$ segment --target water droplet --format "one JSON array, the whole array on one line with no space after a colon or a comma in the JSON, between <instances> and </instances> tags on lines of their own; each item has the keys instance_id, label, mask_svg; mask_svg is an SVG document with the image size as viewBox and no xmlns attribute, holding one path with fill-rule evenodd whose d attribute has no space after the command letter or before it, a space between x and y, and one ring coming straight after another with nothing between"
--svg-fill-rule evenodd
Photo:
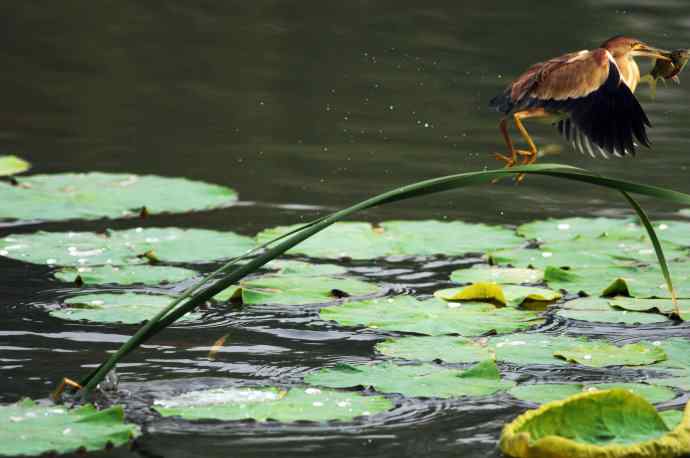
<instances>
[{"instance_id":1,"label":"water droplet","mask_svg":"<svg viewBox=\"0 0 690 458\"><path fill-rule=\"evenodd\" d=\"M314 395L321 394L321 390L316 388L307 388L306 390L305 388L305 393L309 395Z\"/></svg>"},{"instance_id":2,"label":"water droplet","mask_svg":"<svg viewBox=\"0 0 690 458\"><path fill-rule=\"evenodd\" d=\"M570 225L566 223L560 223L562 224L558 224L558 226L557 226L559 230L568 230L570 229Z\"/></svg>"},{"instance_id":3,"label":"water droplet","mask_svg":"<svg viewBox=\"0 0 690 458\"><path fill-rule=\"evenodd\" d=\"M316 401L311 404L315 407L321 407L325 404L322 403L324 402Z\"/></svg>"}]
</instances>

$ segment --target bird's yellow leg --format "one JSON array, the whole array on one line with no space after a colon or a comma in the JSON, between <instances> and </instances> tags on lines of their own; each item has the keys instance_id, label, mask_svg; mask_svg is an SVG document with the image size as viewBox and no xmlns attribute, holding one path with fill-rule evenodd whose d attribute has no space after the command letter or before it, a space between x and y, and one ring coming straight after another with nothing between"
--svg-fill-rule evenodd
<instances>
[{"instance_id":1,"label":"bird's yellow leg","mask_svg":"<svg viewBox=\"0 0 690 458\"><path fill-rule=\"evenodd\" d=\"M506 162L506 167L510 167L514 166L517 162L517 152L514 147L512 141L508 132L507 127L508 118L503 118L499 124L499 128L510 153L510 157L499 153L495 153L496 159Z\"/></svg>"},{"instance_id":2,"label":"bird's yellow leg","mask_svg":"<svg viewBox=\"0 0 690 458\"><path fill-rule=\"evenodd\" d=\"M525 156L521 165L527 165L536 162L537 158L538 150L535 144L521 120L537 117L541 117L546 115L545 111L541 110L532 110L518 112L513 115L514 122L518 130L523 138L527 143L529 147L529 151L519 151L519 155Z\"/></svg>"}]
</instances>

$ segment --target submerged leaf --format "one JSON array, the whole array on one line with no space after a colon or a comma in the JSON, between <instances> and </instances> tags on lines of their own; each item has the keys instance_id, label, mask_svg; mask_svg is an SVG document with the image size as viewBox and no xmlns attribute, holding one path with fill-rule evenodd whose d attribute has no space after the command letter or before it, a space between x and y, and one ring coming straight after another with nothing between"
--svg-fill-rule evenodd
<instances>
[{"instance_id":1,"label":"submerged leaf","mask_svg":"<svg viewBox=\"0 0 690 458\"><path fill-rule=\"evenodd\" d=\"M289 253L325 258L341 258L364 259L387 256L400 255L406 256L442 254L452 256L483 252L490 249L513 247L521 245L525 241L506 228L461 222L421 221L390 221L381 223L379 228L374 228L370 223L356 222L342 222L336 223L290 250ZM299 226L282 226L262 231L257 236L257 242L262 244Z\"/></svg>"},{"instance_id":2,"label":"submerged leaf","mask_svg":"<svg viewBox=\"0 0 690 458\"><path fill-rule=\"evenodd\" d=\"M124 413L122 407L115 406L99 411L89 404L69 410L63 406L52 406L39 405L31 400L25 399L16 403L8 405L0 405L0 456L34 456L46 454L50 452L63 454L81 449L88 451L102 450L111 446L121 446L140 434L139 427L124 422Z\"/></svg>"},{"instance_id":3,"label":"submerged leaf","mask_svg":"<svg viewBox=\"0 0 690 458\"><path fill-rule=\"evenodd\" d=\"M59 318L69 320L84 320L96 322L135 324L150 319L167 306L173 298L166 295L160 295L126 293L122 294L91 294L81 295L69 298L64 301L64 307L51 311L50 315ZM185 316L184 319L196 319L199 314L192 313Z\"/></svg>"},{"instance_id":4,"label":"submerged leaf","mask_svg":"<svg viewBox=\"0 0 690 458\"><path fill-rule=\"evenodd\" d=\"M687 411L681 425L671 431L653 406L643 398L625 390L615 389L578 394L561 401L553 401L526 412L504 427L500 442L501 450L508 455L521 458L556 457L620 458L627 457L669 458L684 455L690 452L690 415Z\"/></svg>"},{"instance_id":5,"label":"submerged leaf","mask_svg":"<svg viewBox=\"0 0 690 458\"><path fill-rule=\"evenodd\" d=\"M233 233L199 229L159 228L135 229L117 231L113 230L103 234L87 232L38 232L30 234L16 234L0 239L0 255L32 263L65 266L79 266L139 264L148 262L152 257L160 261L186 263L210 261L239 255L254 247L253 239Z\"/></svg>"},{"instance_id":6,"label":"submerged leaf","mask_svg":"<svg viewBox=\"0 0 690 458\"><path fill-rule=\"evenodd\" d=\"M371 328L402 332L411 332L429 335L458 334L466 336L480 335L492 331L499 333L506 333L536 325L542 322L534 312L518 310L511 308L499 308L487 303L476 303L450 304L438 299L420 301L410 296L397 296L390 298L385 298L356 302L349 302L342 305L323 308L320 313L322 319L335 321L344 326L365 326Z\"/></svg>"},{"instance_id":7,"label":"submerged leaf","mask_svg":"<svg viewBox=\"0 0 690 458\"><path fill-rule=\"evenodd\" d=\"M266 275L256 278L242 281L239 287L231 287L216 295L215 299L223 301L228 299L239 300L245 305L264 304L296 305L317 304L322 304L346 297L360 297L375 294L381 290L377 285L350 278L340 278L320 276L286 275Z\"/></svg>"},{"instance_id":8,"label":"submerged leaf","mask_svg":"<svg viewBox=\"0 0 690 458\"><path fill-rule=\"evenodd\" d=\"M27 171L31 167L30 163L16 156L12 155L7 155L3 156L0 156L0 176L9 176L18 174Z\"/></svg>"},{"instance_id":9,"label":"submerged leaf","mask_svg":"<svg viewBox=\"0 0 690 458\"><path fill-rule=\"evenodd\" d=\"M514 382L502 380L494 361L487 360L465 371L445 368L433 365L398 365L388 362L372 365L340 365L330 369L324 369L305 375L305 381L311 384L332 387L349 387L360 386L373 387L376 391L386 393L397 393L410 397L447 398L465 396L487 396L514 386Z\"/></svg>"},{"instance_id":10,"label":"submerged leaf","mask_svg":"<svg viewBox=\"0 0 690 458\"><path fill-rule=\"evenodd\" d=\"M147 214L187 212L228 206L238 199L236 192L226 187L180 178L170 178L151 175L92 173L72 173L18 177L19 187L0 182L0 219L35 220L48 220L116 218L138 216L145 207Z\"/></svg>"},{"instance_id":11,"label":"submerged leaf","mask_svg":"<svg viewBox=\"0 0 690 458\"><path fill-rule=\"evenodd\" d=\"M154 409L164 416L178 416L188 420L211 419L228 421L235 420L252 419L262 422L273 420L284 422L305 421L320 422L334 420L349 421L357 417L372 415L392 409L393 403L382 396L365 396L359 393L295 387L285 391L274 388L222 388L184 393L168 400L155 400Z\"/></svg>"}]
</instances>

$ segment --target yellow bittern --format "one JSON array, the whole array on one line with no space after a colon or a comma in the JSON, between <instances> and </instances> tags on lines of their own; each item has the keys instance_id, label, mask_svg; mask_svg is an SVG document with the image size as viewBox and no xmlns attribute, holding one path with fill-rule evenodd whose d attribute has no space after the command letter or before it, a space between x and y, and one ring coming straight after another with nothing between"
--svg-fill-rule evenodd
<instances>
[{"instance_id":1,"label":"yellow bittern","mask_svg":"<svg viewBox=\"0 0 690 458\"><path fill-rule=\"evenodd\" d=\"M668 51L653 48L634 38L619 36L608 40L596 49L570 53L534 65L510 84L503 93L492 99L489 105L506 115L500 122L500 130L508 148L508 155L496 154L497 159L505 161L508 168L518 163L518 156L522 156L521 164L533 164L537 158L537 147L521 121L530 118L543 118L554 123L559 131L574 148L593 157L598 153L605 157L611 154L621 157L635 154L636 141L649 148L646 127L651 125L644 111L633 94L640 80L640 70L633 57L669 60ZM530 150L515 149L507 129L511 118L527 144Z\"/></svg>"}]
</instances>

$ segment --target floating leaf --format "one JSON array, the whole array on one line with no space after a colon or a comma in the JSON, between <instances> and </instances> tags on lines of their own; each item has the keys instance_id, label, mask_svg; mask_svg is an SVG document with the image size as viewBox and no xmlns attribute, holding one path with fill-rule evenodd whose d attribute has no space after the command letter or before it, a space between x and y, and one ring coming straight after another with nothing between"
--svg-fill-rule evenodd
<instances>
[{"instance_id":1,"label":"floating leaf","mask_svg":"<svg viewBox=\"0 0 690 458\"><path fill-rule=\"evenodd\" d=\"M653 406L643 398L625 390L614 389L579 394L560 401L554 401L543 405L538 409L525 412L503 428L500 441L500 449L508 455L521 458L542 457L577 457L600 458L644 457L667 458L685 455L690 452L690 414L686 413L681 424L671 432Z\"/></svg>"},{"instance_id":2,"label":"floating leaf","mask_svg":"<svg viewBox=\"0 0 690 458\"><path fill-rule=\"evenodd\" d=\"M458 288L443 289L435 292L433 296L446 301L488 301L504 305L510 305L516 307L520 306L526 302L539 302L550 303L554 302L562 297L560 293L544 288L513 285L508 285L502 286L495 283L476 283L469 286Z\"/></svg>"},{"instance_id":3,"label":"floating leaf","mask_svg":"<svg viewBox=\"0 0 690 458\"><path fill-rule=\"evenodd\" d=\"M493 358L494 354L493 349L472 339L461 337L444 336L434 337L415 337L392 338L376 345L376 350L385 355L412 360L427 361L441 361L449 363L463 363L476 362Z\"/></svg>"},{"instance_id":4,"label":"floating leaf","mask_svg":"<svg viewBox=\"0 0 690 458\"><path fill-rule=\"evenodd\" d=\"M6 155L4 156L0 156L0 176L9 176L18 174L27 171L31 166L31 164L24 160L16 156L10 155Z\"/></svg>"},{"instance_id":5,"label":"floating leaf","mask_svg":"<svg viewBox=\"0 0 690 458\"><path fill-rule=\"evenodd\" d=\"M94 451L125 444L140 434L138 426L124 423L124 413L122 407L115 406L99 411L91 405L85 405L71 410L61 406L52 406L39 405L31 400L25 399L13 404L0 406L0 456L34 456L46 454L50 452L62 454L79 450Z\"/></svg>"},{"instance_id":6,"label":"floating leaf","mask_svg":"<svg viewBox=\"0 0 690 458\"><path fill-rule=\"evenodd\" d=\"M154 258L159 261L188 263L215 260L239 255L254 247L253 239L232 233L198 229L157 228L122 230L124 231L108 231L105 235L87 232L41 232L11 235L0 240L0 255L32 263L68 266L87 266L113 264L117 265L143 263Z\"/></svg>"},{"instance_id":7,"label":"floating leaf","mask_svg":"<svg viewBox=\"0 0 690 458\"><path fill-rule=\"evenodd\" d=\"M74 174L35 175L17 178L18 186L0 183L0 219L35 220L50 220L116 218L138 216L144 207L148 214L184 212L209 209L227 206L237 200L237 194L231 188L180 178L169 178L150 175L92 173Z\"/></svg>"},{"instance_id":8,"label":"floating leaf","mask_svg":"<svg viewBox=\"0 0 690 458\"><path fill-rule=\"evenodd\" d=\"M494 361L487 360L467 370L449 369L433 365L398 365L388 362L372 365L339 365L333 368L316 371L305 376L305 381L311 384L332 387L351 387L360 386L373 387L376 391L386 393L398 393L410 397L423 397L446 398L465 396L486 396L512 387L514 382L502 380Z\"/></svg>"},{"instance_id":9,"label":"floating leaf","mask_svg":"<svg viewBox=\"0 0 690 458\"><path fill-rule=\"evenodd\" d=\"M233 420L252 419L262 422L273 420L284 422L305 421L322 422L332 420L348 421L358 417L372 415L392 409L393 403L382 396L365 396L359 393L311 388L294 388L284 391L274 388L220 388L184 393L167 400L155 400L154 409L164 416L178 416L188 420L211 419L228 421Z\"/></svg>"},{"instance_id":10,"label":"floating leaf","mask_svg":"<svg viewBox=\"0 0 690 458\"><path fill-rule=\"evenodd\" d=\"M536 239L540 241L551 242L569 240L577 238L597 238L602 236L614 239L641 239L645 237L644 229L630 219L618 219L601 217L591 218L574 217L572 218L540 220L521 225L517 229L518 234L530 239Z\"/></svg>"},{"instance_id":11,"label":"floating leaf","mask_svg":"<svg viewBox=\"0 0 690 458\"><path fill-rule=\"evenodd\" d=\"M464 363L480 361L489 358L521 365L532 365L536 364L553 365L562 365L567 364L564 360L553 356L555 352L567 350L589 344L591 341L585 338L575 338L563 336L556 336L540 333L519 333L503 336L478 339L471 339L460 337L443 336L437 337L406 337L387 340L376 345L376 349L385 355L413 360L426 361L435 361L439 360L448 363ZM608 349L615 352L618 348L612 345Z\"/></svg>"},{"instance_id":12,"label":"floating leaf","mask_svg":"<svg viewBox=\"0 0 690 458\"><path fill-rule=\"evenodd\" d=\"M557 311L557 315L566 318L594 322L620 323L629 324L639 324L660 323L668 320L664 315L652 313L645 313L616 309L611 306L609 300L605 298L590 297L569 301L563 304L564 310Z\"/></svg>"},{"instance_id":13,"label":"floating leaf","mask_svg":"<svg viewBox=\"0 0 690 458\"><path fill-rule=\"evenodd\" d=\"M549 266L577 270L596 268L607 268L615 266L625 266L636 263L656 264L656 255L651 242L644 240L617 239L608 237L601 237L592 239L584 238L569 240L563 240L546 244L537 249L524 249L498 250L490 252L488 256L493 264L510 265L517 267L531 267L545 269ZM667 259L684 259L688 256L686 248L667 242L663 246Z\"/></svg>"},{"instance_id":14,"label":"floating leaf","mask_svg":"<svg viewBox=\"0 0 690 458\"><path fill-rule=\"evenodd\" d=\"M277 270L276 274L285 275L318 276L330 276L347 274L348 270L342 266L330 264L317 264L299 261L289 260L274 260L265 265L265 268L272 270Z\"/></svg>"},{"instance_id":15,"label":"floating leaf","mask_svg":"<svg viewBox=\"0 0 690 458\"><path fill-rule=\"evenodd\" d=\"M451 280L458 283L467 283L490 282L504 284L539 283L543 280L543 271L537 269L517 268L506 268L482 266L482 267L467 268L454 271L451 275Z\"/></svg>"},{"instance_id":16,"label":"floating leaf","mask_svg":"<svg viewBox=\"0 0 690 458\"><path fill-rule=\"evenodd\" d=\"M287 252L322 258L340 258L365 259L395 255L425 255L444 254L450 256L462 255L472 252L483 252L490 249L518 246L525 242L512 231L501 227L460 222L420 221L391 221L382 223L377 229L368 223L358 222L342 222L336 223ZM257 241L261 244L294 229L299 226L282 226L262 231L257 236Z\"/></svg>"},{"instance_id":17,"label":"floating leaf","mask_svg":"<svg viewBox=\"0 0 690 458\"><path fill-rule=\"evenodd\" d=\"M272 304L289 305L322 304L346 297L360 297L374 294L380 291L377 285L350 278L339 278L319 276L285 275L267 275L252 279L242 281L239 287L230 287L214 297L218 300L238 299L243 304Z\"/></svg>"},{"instance_id":18,"label":"floating leaf","mask_svg":"<svg viewBox=\"0 0 690 458\"><path fill-rule=\"evenodd\" d=\"M683 412L678 410L666 410L668 411L659 412L659 414L662 418L669 429L675 429L681 422L683 418Z\"/></svg>"},{"instance_id":19,"label":"floating leaf","mask_svg":"<svg viewBox=\"0 0 690 458\"><path fill-rule=\"evenodd\" d=\"M168 283L175 283L192 278L199 274L191 270L175 267L142 265L120 266L109 265L97 267L62 268L53 274L56 278L65 282L85 284L120 284L124 285L137 284L154 285Z\"/></svg>"},{"instance_id":20,"label":"floating leaf","mask_svg":"<svg viewBox=\"0 0 690 458\"><path fill-rule=\"evenodd\" d=\"M392 298L384 298L348 303L341 305L323 308L320 313L322 319L335 321L344 326L363 326L391 331L408 332L430 335L457 334L468 336L479 335L492 331L499 333L506 333L536 325L542 322L534 312L518 310L511 308L498 308L488 303L476 303L450 304L438 299L419 301L409 296L397 296Z\"/></svg>"},{"instance_id":21,"label":"floating leaf","mask_svg":"<svg viewBox=\"0 0 690 458\"><path fill-rule=\"evenodd\" d=\"M84 320L96 322L135 324L150 319L172 302L173 296L159 295L124 293L126 294L89 294L72 297L64 301L64 307L51 311L50 315L59 318L69 320ZM184 319L192 319L197 318L198 314L193 313L185 316Z\"/></svg>"},{"instance_id":22,"label":"floating leaf","mask_svg":"<svg viewBox=\"0 0 690 458\"><path fill-rule=\"evenodd\" d=\"M555 351L554 355L570 362L593 367L602 367L618 365L627 365L632 366L647 365L666 360L667 358L665 351L658 346L643 342L633 344L629 344L619 347L604 341L593 341L595 340L564 350Z\"/></svg>"},{"instance_id":23,"label":"floating leaf","mask_svg":"<svg viewBox=\"0 0 690 458\"><path fill-rule=\"evenodd\" d=\"M651 403L659 403L668 401L676 397L676 393L673 390L663 387L638 383L612 383L590 384L568 383L564 384L556 383L550 383L548 384L534 384L517 386L509 391L510 395L521 400L540 404L566 398L573 395L584 392L590 392L599 390L618 389L623 389L638 395L644 398Z\"/></svg>"},{"instance_id":24,"label":"floating leaf","mask_svg":"<svg viewBox=\"0 0 690 458\"><path fill-rule=\"evenodd\" d=\"M661 221L655 224L655 228L658 238L661 240L673 243L682 246L690 246L690 223L682 221Z\"/></svg>"}]
</instances>

